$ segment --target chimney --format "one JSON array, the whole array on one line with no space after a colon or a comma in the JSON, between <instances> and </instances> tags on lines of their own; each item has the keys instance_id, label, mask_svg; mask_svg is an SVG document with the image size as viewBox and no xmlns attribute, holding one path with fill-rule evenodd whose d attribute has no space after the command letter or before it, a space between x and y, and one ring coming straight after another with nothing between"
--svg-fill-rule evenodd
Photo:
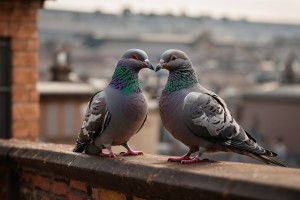
<instances>
[{"instance_id":1,"label":"chimney","mask_svg":"<svg viewBox=\"0 0 300 200\"><path fill-rule=\"evenodd\" d=\"M54 63L52 67L50 69L52 76L52 81L70 81L69 75L72 70L71 71L70 58L70 54L68 50L64 48L57 50L54 55Z\"/></svg>"}]
</instances>

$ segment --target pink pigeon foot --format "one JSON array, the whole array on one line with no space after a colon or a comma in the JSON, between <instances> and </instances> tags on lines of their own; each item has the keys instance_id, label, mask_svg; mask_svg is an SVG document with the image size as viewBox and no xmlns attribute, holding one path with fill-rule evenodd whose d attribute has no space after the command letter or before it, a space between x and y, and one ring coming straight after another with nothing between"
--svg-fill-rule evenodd
<instances>
[{"instance_id":1,"label":"pink pigeon foot","mask_svg":"<svg viewBox=\"0 0 300 200\"><path fill-rule=\"evenodd\" d=\"M143 155L143 152L142 151L138 151L128 150L126 153L124 152L119 153L124 156L134 156Z\"/></svg>"},{"instance_id":2,"label":"pink pigeon foot","mask_svg":"<svg viewBox=\"0 0 300 200\"><path fill-rule=\"evenodd\" d=\"M180 157L172 157L168 159L168 162L180 162L185 161L192 160L190 157L191 154L189 153L186 154Z\"/></svg>"},{"instance_id":3,"label":"pink pigeon foot","mask_svg":"<svg viewBox=\"0 0 300 200\"><path fill-rule=\"evenodd\" d=\"M196 163L200 161L200 158L196 157L193 158L188 160L183 160L182 159L181 164L187 164Z\"/></svg>"}]
</instances>

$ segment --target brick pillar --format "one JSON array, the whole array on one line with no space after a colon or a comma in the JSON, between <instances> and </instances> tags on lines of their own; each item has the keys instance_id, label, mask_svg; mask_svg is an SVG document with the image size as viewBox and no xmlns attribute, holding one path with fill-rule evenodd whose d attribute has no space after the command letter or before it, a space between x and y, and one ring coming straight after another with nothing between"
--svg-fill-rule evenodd
<instances>
[{"instance_id":1,"label":"brick pillar","mask_svg":"<svg viewBox=\"0 0 300 200\"><path fill-rule=\"evenodd\" d=\"M38 9L42 7L43 0L2 0L0 3L0 37L7 37L11 39L12 62L11 60L12 68L12 75L11 79L12 83L12 137L20 139L29 139L33 140L36 139L39 133L38 125L39 115L39 97L36 86L38 78L37 72L38 62L38 26L37 21L38 13Z\"/></svg>"}]
</instances>

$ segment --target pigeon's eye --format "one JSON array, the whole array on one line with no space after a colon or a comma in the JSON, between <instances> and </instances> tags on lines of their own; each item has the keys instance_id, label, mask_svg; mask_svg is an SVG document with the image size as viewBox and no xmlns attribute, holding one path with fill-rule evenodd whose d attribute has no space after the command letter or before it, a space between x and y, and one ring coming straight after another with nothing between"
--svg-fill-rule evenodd
<instances>
[{"instance_id":1,"label":"pigeon's eye","mask_svg":"<svg viewBox=\"0 0 300 200\"><path fill-rule=\"evenodd\" d=\"M171 60L176 60L177 58L177 57L173 55L171 58Z\"/></svg>"},{"instance_id":2,"label":"pigeon's eye","mask_svg":"<svg viewBox=\"0 0 300 200\"><path fill-rule=\"evenodd\" d=\"M130 57L133 59L137 60L138 58L136 54L134 54Z\"/></svg>"}]
</instances>

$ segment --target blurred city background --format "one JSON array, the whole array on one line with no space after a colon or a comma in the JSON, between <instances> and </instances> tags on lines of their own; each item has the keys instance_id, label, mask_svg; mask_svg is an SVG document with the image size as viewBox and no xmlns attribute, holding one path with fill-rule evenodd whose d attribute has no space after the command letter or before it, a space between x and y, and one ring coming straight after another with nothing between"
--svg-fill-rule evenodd
<instances>
[{"instance_id":1,"label":"blurred city background","mask_svg":"<svg viewBox=\"0 0 300 200\"><path fill-rule=\"evenodd\" d=\"M40 94L40 141L74 144L85 112L87 102L92 94L106 86L110 81L116 62L125 50L131 48L139 48L145 50L154 65L158 62L161 53L168 49L175 48L186 52L194 64L198 78L201 84L224 98L237 121L257 139L259 143L279 153L278 160L290 166L300 167L300 62L300 4L296 1L238 1L233 0L221 1L185 1L177 4L178 1L104 1L88 1L80 4L62 0L60 1L47 1L44 9L39 10L39 75L38 90ZM130 143L135 149L154 154L179 155L186 151L186 147L174 140L161 124L158 108L158 98L169 74L164 69L158 73L148 70L142 70L140 77L142 87L148 99L150 110L148 120L140 133L133 137ZM243 156L221 153L211 157L215 159L252 162L256 161Z\"/></svg>"}]
</instances>

